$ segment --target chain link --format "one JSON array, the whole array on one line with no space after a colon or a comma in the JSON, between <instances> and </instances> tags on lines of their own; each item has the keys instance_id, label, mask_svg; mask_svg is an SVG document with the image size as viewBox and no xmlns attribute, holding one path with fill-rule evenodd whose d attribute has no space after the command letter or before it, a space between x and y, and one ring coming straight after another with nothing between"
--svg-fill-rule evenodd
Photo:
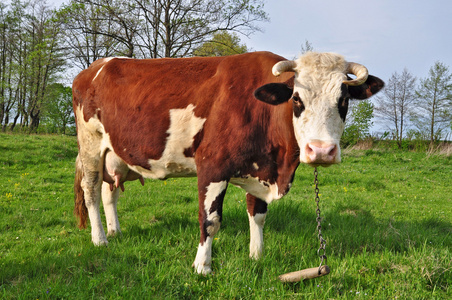
<instances>
[{"instance_id":1,"label":"chain link","mask_svg":"<svg viewBox=\"0 0 452 300\"><path fill-rule=\"evenodd\" d=\"M327 263L326 248L326 240L323 238L321 228L322 230L321 223L322 220L320 214L321 213L320 208L319 201L320 203L318 183L319 185L318 177L318 173L317 168L314 168L315 184L315 201L317 205L316 213L317 215L317 225L318 235L320 246L318 250L317 251L318 256L320 257L319 274L320 276L322 265Z\"/></svg>"}]
</instances>

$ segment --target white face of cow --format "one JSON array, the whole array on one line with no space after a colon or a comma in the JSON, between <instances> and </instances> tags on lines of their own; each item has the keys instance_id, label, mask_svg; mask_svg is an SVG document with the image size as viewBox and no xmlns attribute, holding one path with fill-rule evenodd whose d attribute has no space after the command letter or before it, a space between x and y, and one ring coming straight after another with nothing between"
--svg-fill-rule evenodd
<instances>
[{"instance_id":1,"label":"white face of cow","mask_svg":"<svg viewBox=\"0 0 452 300\"><path fill-rule=\"evenodd\" d=\"M292 99L293 105L293 119L294 131L300 150L300 161L311 164L321 164L328 165L341 162L339 142L345 126L345 114L347 113L348 101L348 95L343 95L342 83L345 79L345 75L339 74L335 74L326 82L321 82L313 81L308 74L298 74L295 83Z\"/></svg>"},{"instance_id":2,"label":"white face of cow","mask_svg":"<svg viewBox=\"0 0 452 300\"><path fill-rule=\"evenodd\" d=\"M368 75L367 69L363 66L352 63L347 63L342 56L330 53L315 53L309 52L295 61L283 61L273 66L273 74L277 76L284 72L294 72L293 88L286 83L273 83L265 85L256 90L255 97L260 100L275 105L291 100L293 108L293 120L294 132L300 151L300 161L315 166L320 165L327 166L341 162L340 147L340 138L344 130L349 98L360 99L366 99L380 90L385 85L380 79ZM347 80L347 73L355 74L357 78L353 80Z\"/></svg>"}]
</instances>

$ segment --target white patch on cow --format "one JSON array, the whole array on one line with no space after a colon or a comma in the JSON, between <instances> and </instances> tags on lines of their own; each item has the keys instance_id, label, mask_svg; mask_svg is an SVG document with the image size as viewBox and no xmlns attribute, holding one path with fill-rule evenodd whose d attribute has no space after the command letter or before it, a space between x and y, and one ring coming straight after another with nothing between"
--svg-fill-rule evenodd
<instances>
[{"instance_id":1,"label":"white patch on cow","mask_svg":"<svg viewBox=\"0 0 452 300\"><path fill-rule=\"evenodd\" d=\"M198 274L206 275L211 273L212 272L211 267L211 253L213 237L208 236L206 240L203 244L200 243L198 247L197 253L193 266Z\"/></svg>"},{"instance_id":2,"label":"white patch on cow","mask_svg":"<svg viewBox=\"0 0 452 300\"><path fill-rule=\"evenodd\" d=\"M254 259L258 259L262 256L263 248L263 229L265 221L266 214L257 214L254 216L252 216L248 213L250 228L250 251L249 256Z\"/></svg>"},{"instance_id":3,"label":"white patch on cow","mask_svg":"<svg viewBox=\"0 0 452 300\"><path fill-rule=\"evenodd\" d=\"M257 163L255 161L252 165L255 170L259 170L259 167Z\"/></svg>"},{"instance_id":4,"label":"white patch on cow","mask_svg":"<svg viewBox=\"0 0 452 300\"><path fill-rule=\"evenodd\" d=\"M210 210L213 202L216 200L217 196L221 194L227 187L227 181L223 181L219 182L214 182L210 183L207 189L206 195L204 203L204 207L207 215L209 215Z\"/></svg>"},{"instance_id":5,"label":"white patch on cow","mask_svg":"<svg viewBox=\"0 0 452 300\"><path fill-rule=\"evenodd\" d=\"M234 185L239 186L247 192L256 197L263 200L268 203L270 203L274 200L279 199L284 195L279 193L278 189L278 185L276 183L272 184L268 182L252 176L248 175L248 176L237 178L231 178L230 183Z\"/></svg>"},{"instance_id":6,"label":"white patch on cow","mask_svg":"<svg viewBox=\"0 0 452 300\"><path fill-rule=\"evenodd\" d=\"M93 81L96 79L103 69L104 67L103 65L97 72L96 74L92 80Z\"/></svg>"},{"instance_id":7,"label":"white patch on cow","mask_svg":"<svg viewBox=\"0 0 452 300\"><path fill-rule=\"evenodd\" d=\"M120 56L118 57L111 57L103 58L101 63L103 63L102 67L98 70L95 76L92 80L92 83L95 80L102 71L105 66L105 64L114 59L118 59L116 58L123 59L131 59L130 57L126 57Z\"/></svg>"},{"instance_id":8,"label":"white patch on cow","mask_svg":"<svg viewBox=\"0 0 452 300\"><path fill-rule=\"evenodd\" d=\"M192 176L196 174L196 166L194 157L185 157L184 151L192 146L194 141L194 137L202 130L204 123L207 119L196 117L194 113L195 106L191 104L184 109L174 109L170 110L170 126L167 131L168 135L164 151L160 159L156 160L149 160L150 170L139 167L130 166L130 168L148 178L159 179L170 177L177 177Z\"/></svg>"},{"instance_id":9,"label":"white patch on cow","mask_svg":"<svg viewBox=\"0 0 452 300\"><path fill-rule=\"evenodd\" d=\"M206 196L204 202L204 209L206 213L207 220L213 224L206 228L208 235L212 237L219 231L221 223L220 222L220 218L217 211L211 212L212 204L220 194L224 192L227 187L227 181L222 181L217 183L210 183L207 189Z\"/></svg>"},{"instance_id":10,"label":"white patch on cow","mask_svg":"<svg viewBox=\"0 0 452 300\"><path fill-rule=\"evenodd\" d=\"M81 131L82 136L83 135L96 133L101 134L106 133L102 124L99 120L97 115L96 114L87 121L89 122L85 122L82 107L78 106L77 105L76 112L77 120L77 124L79 124L83 127Z\"/></svg>"},{"instance_id":11,"label":"white patch on cow","mask_svg":"<svg viewBox=\"0 0 452 300\"><path fill-rule=\"evenodd\" d=\"M97 72L95 76L92 80L92 82L97 78L102 71L105 66L105 64L109 62L111 60L115 58L116 57L106 57L108 58L103 58L101 63L103 64L102 66Z\"/></svg>"}]
</instances>

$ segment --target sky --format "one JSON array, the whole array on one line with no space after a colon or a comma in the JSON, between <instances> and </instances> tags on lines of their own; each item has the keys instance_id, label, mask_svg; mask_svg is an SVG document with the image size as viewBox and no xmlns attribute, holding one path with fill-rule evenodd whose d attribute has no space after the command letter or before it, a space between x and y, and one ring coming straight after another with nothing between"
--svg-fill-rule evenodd
<instances>
[{"instance_id":1,"label":"sky","mask_svg":"<svg viewBox=\"0 0 452 300\"><path fill-rule=\"evenodd\" d=\"M291 59L300 55L302 46L306 40L311 43L315 51L324 52L334 52L344 55L346 60L364 64L371 74L387 81L394 72L401 73L405 68L418 78L425 78L436 61L441 61L452 69L452 0L432 0L428 1L412 0L381 0L377 1L337 0L266 0L264 9L270 17L270 22L259 24L263 31L254 34L249 38L245 37L241 40L252 50L267 50Z\"/></svg>"}]
</instances>

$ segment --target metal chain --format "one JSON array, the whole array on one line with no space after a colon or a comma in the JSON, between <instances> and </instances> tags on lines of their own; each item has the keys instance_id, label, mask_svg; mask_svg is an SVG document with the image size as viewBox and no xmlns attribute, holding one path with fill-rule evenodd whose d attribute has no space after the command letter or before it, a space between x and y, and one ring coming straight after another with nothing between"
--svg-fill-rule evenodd
<instances>
[{"instance_id":1,"label":"metal chain","mask_svg":"<svg viewBox=\"0 0 452 300\"><path fill-rule=\"evenodd\" d=\"M320 246L317 252L321 260L319 267L319 274L320 276L322 264L327 263L326 249L326 240L323 238L321 228L321 222L322 220L320 214L321 213L320 208L319 201L320 203L318 183L318 173L317 168L314 168L315 182L315 201L317 205L316 213L317 215L317 224L318 236L320 244Z\"/></svg>"}]
</instances>

